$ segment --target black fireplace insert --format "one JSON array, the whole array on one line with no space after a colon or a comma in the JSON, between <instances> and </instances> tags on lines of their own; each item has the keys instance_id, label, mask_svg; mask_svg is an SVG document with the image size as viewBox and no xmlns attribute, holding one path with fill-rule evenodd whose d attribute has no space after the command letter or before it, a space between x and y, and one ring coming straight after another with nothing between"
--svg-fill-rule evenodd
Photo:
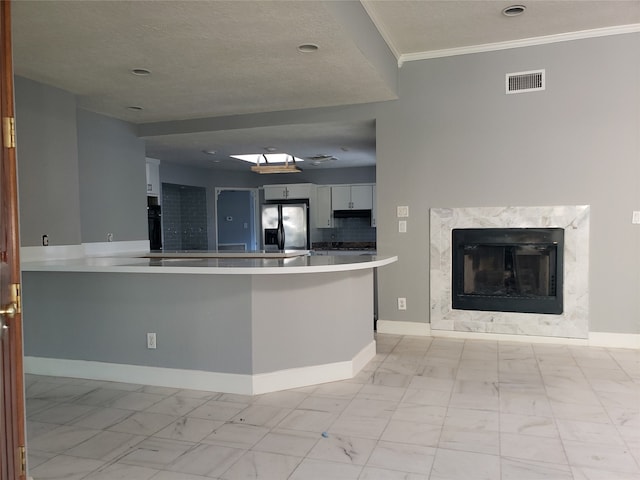
<instances>
[{"instance_id":1,"label":"black fireplace insert","mask_svg":"<svg viewBox=\"0 0 640 480\"><path fill-rule=\"evenodd\" d=\"M564 228L481 228L477 229L453 229L452 234L452 308L466 310L559 314L563 313L563 268Z\"/></svg>"}]
</instances>

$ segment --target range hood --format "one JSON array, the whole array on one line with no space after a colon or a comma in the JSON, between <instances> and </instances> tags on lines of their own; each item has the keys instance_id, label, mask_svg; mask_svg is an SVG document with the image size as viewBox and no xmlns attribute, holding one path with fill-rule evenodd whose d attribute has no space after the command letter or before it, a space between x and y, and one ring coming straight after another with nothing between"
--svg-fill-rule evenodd
<instances>
[{"instance_id":1,"label":"range hood","mask_svg":"<svg viewBox=\"0 0 640 480\"><path fill-rule=\"evenodd\" d=\"M354 217L363 218L371 218L373 212L369 209L365 209L361 210L357 209L347 209L345 210L334 210L333 213L334 218L350 218Z\"/></svg>"}]
</instances>

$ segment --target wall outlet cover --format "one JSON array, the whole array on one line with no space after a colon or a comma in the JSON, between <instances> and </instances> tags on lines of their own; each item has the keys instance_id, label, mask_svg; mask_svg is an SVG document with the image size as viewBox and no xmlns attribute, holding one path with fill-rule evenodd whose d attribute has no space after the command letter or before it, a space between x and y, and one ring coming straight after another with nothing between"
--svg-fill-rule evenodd
<instances>
[{"instance_id":1,"label":"wall outlet cover","mask_svg":"<svg viewBox=\"0 0 640 480\"><path fill-rule=\"evenodd\" d=\"M401 217L400 218L409 216L409 207L407 206L397 206L397 217Z\"/></svg>"}]
</instances>

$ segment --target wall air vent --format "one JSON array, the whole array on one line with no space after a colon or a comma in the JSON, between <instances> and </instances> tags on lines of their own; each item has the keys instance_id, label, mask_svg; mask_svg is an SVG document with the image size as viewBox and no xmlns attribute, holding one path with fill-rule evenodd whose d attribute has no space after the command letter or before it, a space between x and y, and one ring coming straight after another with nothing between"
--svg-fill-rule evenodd
<instances>
[{"instance_id":1,"label":"wall air vent","mask_svg":"<svg viewBox=\"0 0 640 480\"><path fill-rule=\"evenodd\" d=\"M520 72L506 74L506 94L521 93L536 91L545 90L545 69L540 70Z\"/></svg>"}]
</instances>

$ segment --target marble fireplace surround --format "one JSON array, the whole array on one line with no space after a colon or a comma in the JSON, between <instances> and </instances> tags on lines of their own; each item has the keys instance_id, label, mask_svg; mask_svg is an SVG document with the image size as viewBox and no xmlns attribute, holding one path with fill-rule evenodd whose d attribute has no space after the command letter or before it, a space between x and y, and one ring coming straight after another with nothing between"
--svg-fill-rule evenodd
<instances>
[{"instance_id":1,"label":"marble fireplace surround","mask_svg":"<svg viewBox=\"0 0 640 480\"><path fill-rule=\"evenodd\" d=\"M588 315L589 225L590 209L588 205L573 206L507 207L431 208L430 213L430 315L431 329L436 330L576 338L588 339ZM452 272L451 231L455 228L546 228L557 227L565 229L564 263L564 309L561 315L461 310L451 309Z\"/></svg>"}]
</instances>

